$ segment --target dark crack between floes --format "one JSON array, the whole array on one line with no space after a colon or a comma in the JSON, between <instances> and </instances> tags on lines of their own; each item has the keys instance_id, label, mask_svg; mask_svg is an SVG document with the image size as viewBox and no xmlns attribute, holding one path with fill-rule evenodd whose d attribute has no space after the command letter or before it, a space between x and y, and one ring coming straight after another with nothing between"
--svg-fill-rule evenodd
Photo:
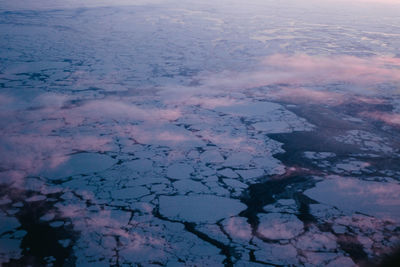
<instances>
[{"instance_id":1,"label":"dark crack between floes","mask_svg":"<svg viewBox=\"0 0 400 267\"><path fill-rule=\"evenodd\" d=\"M219 249L221 254L225 256L225 260L223 262L224 266L229 267L233 267L236 259L239 257L236 255L235 248L231 246L225 244L217 240L210 237L206 234L200 231L196 230L196 224L192 222L188 222L170 219L162 215L161 215L157 206L153 211L153 215L158 219L166 221L175 223L179 223L183 225L185 230L193 234L202 240L206 242Z\"/></svg>"}]
</instances>

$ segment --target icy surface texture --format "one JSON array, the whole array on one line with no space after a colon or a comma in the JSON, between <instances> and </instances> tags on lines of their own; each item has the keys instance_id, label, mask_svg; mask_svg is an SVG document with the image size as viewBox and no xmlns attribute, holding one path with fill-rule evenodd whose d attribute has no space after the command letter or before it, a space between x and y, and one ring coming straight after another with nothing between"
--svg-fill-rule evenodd
<instances>
[{"instance_id":1,"label":"icy surface texture","mask_svg":"<svg viewBox=\"0 0 400 267\"><path fill-rule=\"evenodd\" d=\"M0 266L338 266L371 265L380 263L398 250L400 231L400 97L399 93L400 75L400 6L391 1L362 0L339 4L334 1L301 0L297 1L215 1L103 0L67 1L0 0Z\"/></svg>"}]
</instances>

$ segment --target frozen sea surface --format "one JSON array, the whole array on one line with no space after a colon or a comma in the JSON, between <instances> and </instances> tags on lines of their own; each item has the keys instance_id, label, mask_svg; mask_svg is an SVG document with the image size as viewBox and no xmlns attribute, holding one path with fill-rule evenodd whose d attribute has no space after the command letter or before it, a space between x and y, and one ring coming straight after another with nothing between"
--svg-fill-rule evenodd
<instances>
[{"instance_id":1,"label":"frozen sea surface","mask_svg":"<svg viewBox=\"0 0 400 267\"><path fill-rule=\"evenodd\" d=\"M0 0L0 266L352 266L388 265L399 255L400 245L400 35L400 6L395 0L319 1L310 0L286 1L177 1L173 0L63 1Z\"/></svg>"}]
</instances>

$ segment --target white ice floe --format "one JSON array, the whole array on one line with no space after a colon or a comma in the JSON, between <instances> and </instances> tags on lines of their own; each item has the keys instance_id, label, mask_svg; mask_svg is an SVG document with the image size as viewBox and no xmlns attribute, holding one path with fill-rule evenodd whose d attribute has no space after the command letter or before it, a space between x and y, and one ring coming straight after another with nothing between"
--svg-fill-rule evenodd
<instances>
[{"instance_id":1,"label":"white ice floe","mask_svg":"<svg viewBox=\"0 0 400 267\"><path fill-rule=\"evenodd\" d=\"M149 194L150 193L149 190L142 186L136 186L134 187L124 188L111 191L111 196L113 199L128 200L137 199Z\"/></svg>"},{"instance_id":2,"label":"white ice floe","mask_svg":"<svg viewBox=\"0 0 400 267\"><path fill-rule=\"evenodd\" d=\"M271 213L266 214L262 214L258 215L260 222L257 231L260 235L266 238L275 240L284 239L290 239L295 237L300 234L304 231L303 224L295 215L291 214Z\"/></svg>"},{"instance_id":3,"label":"white ice floe","mask_svg":"<svg viewBox=\"0 0 400 267\"><path fill-rule=\"evenodd\" d=\"M242 152L235 152L229 155L224 163L224 166L233 167L246 167L250 165L251 164L250 161L252 160L253 156L251 153L244 151L240 151Z\"/></svg>"},{"instance_id":4,"label":"white ice floe","mask_svg":"<svg viewBox=\"0 0 400 267\"><path fill-rule=\"evenodd\" d=\"M251 180L262 177L264 174L265 173L264 170L260 169L247 169L245 170L236 170L236 171L245 181L247 180Z\"/></svg>"},{"instance_id":5,"label":"white ice floe","mask_svg":"<svg viewBox=\"0 0 400 267\"><path fill-rule=\"evenodd\" d=\"M173 164L168 167L167 174L168 177L174 179L189 179L194 171L193 167L187 164L181 163L175 163L177 164Z\"/></svg>"},{"instance_id":6,"label":"white ice floe","mask_svg":"<svg viewBox=\"0 0 400 267\"><path fill-rule=\"evenodd\" d=\"M238 200L210 195L189 195L187 196L161 196L159 199L159 209L161 214L166 217L174 220L199 223L210 223L236 215L247 207Z\"/></svg>"},{"instance_id":7,"label":"white ice floe","mask_svg":"<svg viewBox=\"0 0 400 267\"><path fill-rule=\"evenodd\" d=\"M173 183L173 188L175 188L180 194L184 194L188 192L201 193L205 193L209 192L209 189L201 183L188 179L184 179L186 180L180 180Z\"/></svg>"},{"instance_id":8,"label":"white ice floe","mask_svg":"<svg viewBox=\"0 0 400 267\"><path fill-rule=\"evenodd\" d=\"M238 174L231 169L229 168L225 168L223 169L218 171L218 175L220 175L224 177L233 178L238 178L239 176Z\"/></svg>"},{"instance_id":9,"label":"white ice floe","mask_svg":"<svg viewBox=\"0 0 400 267\"><path fill-rule=\"evenodd\" d=\"M241 182L236 179L223 179L223 182L230 187L236 190L240 190L241 189L246 188L249 186Z\"/></svg>"},{"instance_id":10,"label":"white ice floe","mask_svg":"<svg viewBox=\"0 0 400 267\"><path fill-rule=\"evenodd\" d=\"M296 248L300 249L304 251L308 251L329 252L336 252L338 246L336 238L333 234L329 233L321 233L316 227L312 227L302 235L296 240Z\"/></svg>"},{"instance_id":11,"label":"white ice floe","mask_svg":"<svg viewBox=\"0 0 400 267\"><path fill-rule=\"evenodd\" d=\"M128 162L125 163L126 166L136 172L143 173L149 172L152 170L153 166L153 161L152 161L148 159L137 159L139 160L135 160Z\"/></svg>"},{"instance_id":12,"label":"white ice floe","mask_svg":"<svg viewBox=\"0 0 400 267\"><path fill-rule=\"evenodd\" d=\"M202 161L206 163L220 163L224 161L224 159L220 153L216 150L210 150L203 152L200 156L201 161Z\"/></svg>"},{"instance_id":13,"label":"white ice floe","mask_svg":"<svg viewBox=\"0 0 400 267\"><path fill-rule=\"evenodd\" d=\"M285 245L277 244L272 244L263 242L259 239L255 239L254 243L256 244L258 248L254 253L256 259L266 263L280 265L295 266L299 265L298 255L296 249L293 245L289 244L283 244Z\"/></svg>"}]
</instances>

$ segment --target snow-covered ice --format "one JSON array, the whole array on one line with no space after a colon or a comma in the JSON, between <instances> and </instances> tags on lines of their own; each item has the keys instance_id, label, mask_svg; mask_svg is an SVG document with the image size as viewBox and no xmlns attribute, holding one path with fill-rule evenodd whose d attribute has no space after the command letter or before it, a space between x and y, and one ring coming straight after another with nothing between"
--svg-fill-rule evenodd
<instances>
[{"instance_id":1,"label":"snow-covered ice","mask_svg":"<svg viewBox=\"0 0 400 267\"><path fill-rule=\"evenodd\" d=\"M333 2L314 5L311 0L287 1L201 1L63 1L0 1L0 265L9 266L289 266L336 266L377 265L395 252L400 240L399 213L400 141L399 59L400 35L399 5L383 3L389 1L354 1L343 6Z\"/></svg>"}]
</instances>

